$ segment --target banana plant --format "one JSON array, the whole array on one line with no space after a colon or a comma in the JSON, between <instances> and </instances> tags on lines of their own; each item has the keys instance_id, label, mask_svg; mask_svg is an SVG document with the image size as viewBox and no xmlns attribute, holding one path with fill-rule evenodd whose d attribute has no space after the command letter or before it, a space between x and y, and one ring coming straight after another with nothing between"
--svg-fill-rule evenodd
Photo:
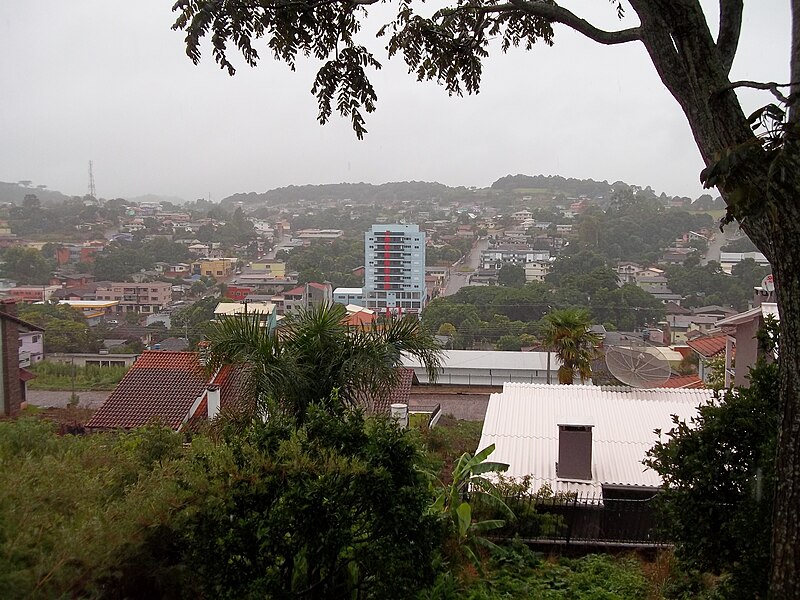
<instances>
[{"instance_id":1,"label":"banana plant","mask_svg":"<svg viewBox=\"0 0 800 600\"><path fill-rule=\"evenodd\" d=\"M474 455L463 453L454 466L452 482L448 485L442 485L432 507L433 511L442 514L450 524L452 533L456 536L457 545L480 570L480 562L474 548L479 545L491 548L496 548L495 544L482 536L485 532L504 527L506 519L490 519L479 521L473 521L473 508L469 501L476 499L495 508L510 518L514 519L514 514L502 499L493 481L483 475L494 472L499 473L506 471L510 465L504 463L494 462L486 460L496 448L493 444Z\"/></svg>"}]
</instances>

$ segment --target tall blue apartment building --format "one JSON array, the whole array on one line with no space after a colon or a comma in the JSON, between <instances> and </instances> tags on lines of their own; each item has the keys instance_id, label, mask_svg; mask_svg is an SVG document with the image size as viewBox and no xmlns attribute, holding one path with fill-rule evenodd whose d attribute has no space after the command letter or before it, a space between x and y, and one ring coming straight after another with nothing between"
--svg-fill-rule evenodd
<instances>
[{"instance_id":1,"label":"tall blue apartment building","mask_svg":"<svg viewBox=\"0 0 800 600\"><path fill-rule=\"evenodd\" d=\"M421 312L426 303L425 268L425 234L416 224L375 224L365 235L365 282L363 290L366 307L381 313L401 314Z\"/></svg>"}]
</instances>

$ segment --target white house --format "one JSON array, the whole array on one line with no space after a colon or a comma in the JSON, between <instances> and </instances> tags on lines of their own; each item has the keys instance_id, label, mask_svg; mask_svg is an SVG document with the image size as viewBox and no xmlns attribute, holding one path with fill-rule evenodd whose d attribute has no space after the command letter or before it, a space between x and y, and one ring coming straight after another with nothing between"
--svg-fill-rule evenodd
<instances>
[{"instance_id":1,"label":"white house","mask_svg":"<svg viewBox=\"0 0 800 600\"><path fill-rule=\"evenodd\" d=\"M652 494L662 483L658 474L643 465L646 453L659 438L655 430L665 433L672 428L672 414L686 421L697 414L696 407L712 398L714 391L705 389L642 389L577 385L571 386L506 383L502 392L491 394L478 449L496 444L490 460L510 464L506 475L517 478L532 476L532 492L547 484L556 492L571 492L600 498L609 490L625 490L630 493Z\"/></svg>"},{"instance_id":2,"label":"white house","mask_svg":"<svg viewBox=\"0 0 800 600\"><path fill-rule=\"evenodd\" d=\"M20 329L18 334L19 342L19 367L26 367L39 362L44 359L44 335L42 331L25 331Z\"/></svg>"}]
</instances>

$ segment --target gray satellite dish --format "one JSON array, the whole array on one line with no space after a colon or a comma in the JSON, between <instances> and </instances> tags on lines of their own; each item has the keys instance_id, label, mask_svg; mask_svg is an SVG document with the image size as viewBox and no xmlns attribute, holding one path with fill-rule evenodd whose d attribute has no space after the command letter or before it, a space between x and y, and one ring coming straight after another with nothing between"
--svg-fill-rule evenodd
<instances>
[{"instance_id":1,"label":"gray satellite dish","mask_svg":"<svg viewBox=\"0 0 800 600\"><path fill-rule=\"evenodd\" d=\"M656 348L647 346L643 344L634 344L627 346L609 346L606 351L606 365L613 376L621 382L635 388L648 388L661 387L671 376L671 367Z\"/></svg>"}]
</instances>

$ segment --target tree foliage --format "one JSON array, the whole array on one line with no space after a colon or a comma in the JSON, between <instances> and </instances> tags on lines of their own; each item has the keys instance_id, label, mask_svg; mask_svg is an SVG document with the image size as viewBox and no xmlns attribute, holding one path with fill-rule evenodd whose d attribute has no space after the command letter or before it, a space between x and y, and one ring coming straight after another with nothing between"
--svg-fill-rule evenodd
<instances>
[{"instance_id":1,"label":"tree foliage","mask_svg":"<svg viewBox=\"0 0 800 600\"><path fill-rule=\"evenodd\" d=\"M511 263L507 263L503 265L498 273L498 284L502 286L519 288L525 285L526 280L525 275L525 270L520 266Z\"/></svg>"},{"instance_id":2,"label":"tree foliage","mask_svg":"<svg viewBox=\"0 0 800 600\"><path fill-rule=\"evenodd\" d=\"M364 264L364 240L350 240L338 239L328 243L316 243L306 247L293 249L288 255L287 266L292 270L299 272L301 282L314 281L318 282L330 281L334 288L339 287L360 287L363 283L363 278L352 274L352 270Z\"/></svg>"},{"instance_id":3,"label":"tree foliage","mask_svg":"<svg viewBox=\"0 0 800 600\"><path fill-rule=\"evenodd\" d=\"M50 278L56 266L55 261L46 259L40 251L32 248L12 247L2 252L2 261L1 272L3 277L11 279L21 284L28 284L41 285L49 283Z\"/></svg>"},{"instance_id":4,"label":"tree foliage","mask_svg":"<svg viewBox=\"0 0 800 600\"><path fill-rule=\"evenodd\" d=\"M315 402L325 404L334 400L350 407L370 408L373 400L387 394L399 377L398 368L404 353L420 360L426 368L431 379L435 381L440 365L440 348L432 335L423 330L416 317L411 316L384 322L370 329L349 329L345 323L346 311L342 305L320 305L286 317L278 328L264 327L259 316L228 318L212 325L208 333L208 368L212 371L224 364L243 365L248 370L249 398L255 404L253 411L263 411L269 404L271 410L281 409L302 423L310 405Z\"/></svg>"},{"instance_id":5,"label":"tree foliage","mask_svg":"<svg viewBox=\"0 0 800 600\"><path fill-rule=\"evenodd\" d=\"M197 461L211 492L199 505L186 531L187 552L209 598L353 598L408 598L433 578L432 557L441 542L442 528L437 515L429 510L431 497L425 477L420 473L420 452L402 431L384 420L366 422L360 413L331 413L326 409L310 407L305 424L297 429L278 418L264 423L253 422L244 432L227 436L217 459Z\"/></svg>"},{"instance_id":6,"label":"tree foliage","mask_svg":"<svg viewBox=\"0 0 800 600\"><path fill-rule=\"evenodd\" d=\"M579 375L582 383L591 377L591 362L596 358L597 350L600 340L598 336L590 331L591 321L587 311L565 309L552 312L546 315L543 342L548 349L556 353L561 363L558 371L559 383L564 384L573 384L575 375Z\"/></svg>"},{"instance_id":7,"label":"tree foliage","mask_svg":"<svg viewBox=\"0 0 800 600\"><path fill-rule=\"evenodd\" d=\"M744 598L766 597L769 566L770 528L765 525L770 522L775 479L774 462L780 418L780 408L777 398L777 364L762 364L750 371L750 387L727 390L723 396L699 407L698 416L688 423L675 419L673 428L648 453L647 464L661 475L665 484L659 502L667 535L676 542L677 554L686 568L730 574L726 587L728 598Z\"/></svg>"},{"instance_id":8,"label":"tree foliage","mask_svg":"<svg viewBox=\"0 0 800 600\"><path fill-rule=\"evenodd\" d=\"M45 329L44 340L44 353L66 353L97 352L101 345L101 341L93 330L89 327L80 311L65 305L48 303L46 304L29 304L20 307L18 313L20 318Z\"/></svg>"}]
</instances>

